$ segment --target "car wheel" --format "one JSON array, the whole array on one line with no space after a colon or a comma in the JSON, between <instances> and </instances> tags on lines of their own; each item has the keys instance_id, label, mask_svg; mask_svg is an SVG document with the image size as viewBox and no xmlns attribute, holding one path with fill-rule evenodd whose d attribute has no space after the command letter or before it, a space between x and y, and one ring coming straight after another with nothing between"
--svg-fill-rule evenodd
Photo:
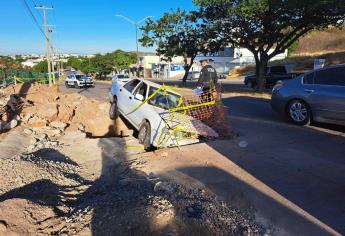
<instances>
[{"instance_id":1,"label":"car wheel","mask_svg":"<svg viewBox=\"0 0 345 236\"><path fill-rule=\"evenodd\" d=\"M253 88L253 84L252 81L248 81L246 85L247 85L248 88Z\"/></svg>"},{"instance_id":2,"label":"car wheel","mask_svg":"<svg viewBox=\"0 0 345 236\"><path fill-rule=\"evenodd\" d=\"M119 113L118 109L117 102L116 98L114 98L114 102L112 103L111 104L109 111L109 116L111 120L114 120L118 118L119 117Z\"/></svg>"},{"instance_id":3,"label":"car wheel","mask_svg":"<svg viewBox=\"0 0 345 236\"><path fill-rule=\"evenodd\" d=\"M289 120L295 124L303 126L309 124L311 120L311 111L308 105L304 102L300 100L297 99L290 102L287 109L287 113Z\"/></svg>"},{"instance_id":4,"label":"car wheel","mask_svg":"<svg viewBox=\"0 0 345 236\"><path fill-rule=\"evenodd\" d=\"M66 88L70 88L69 84L67 83L69 82L65 82L65 86Z\"/></svg>"},{"instance_id":5,"label":"car wheel","mask_svg":"<svg viewBox=\"0 0 345 236\"><path fill-rule=\"evenodd\" d=\"M150 124L146 121L144 121L140 127L139 130L138 137L139 143L144 145L144 149L147 151L150 151L151 149L151 145L150 141L151 135L151 129Z\"/></svg>"}]
</instances>

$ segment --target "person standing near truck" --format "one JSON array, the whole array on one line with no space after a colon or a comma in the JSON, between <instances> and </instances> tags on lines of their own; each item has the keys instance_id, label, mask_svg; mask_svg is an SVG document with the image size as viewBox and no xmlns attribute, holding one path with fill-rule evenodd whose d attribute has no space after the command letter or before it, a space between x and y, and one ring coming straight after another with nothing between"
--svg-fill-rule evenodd
<instances>
[{"instance_id":1,"label":"person standing near truck","mask_svg":"<svg viewBox=\"0 0 345 236\"><path fill-rule=\"evenodd\" d=\"M205 59L206 60L201 60L200 62L202 66L199 79L197 83L197 87L202 89L203 91L207 91L216 87L218 80L217 73L215 69L210 65L209 66L209 61Z\"/></svg>"},{"instance_id":2,"label":"person standing near truck","mask_svg":"<svg viewBox=\"0 0 345 236\"><path fill-rule=\"evenodd\" d=\"M215 69L210 65L208 60L205 59L200 61L202 68L200 72L200 76L198 81L197 84L197 90L202 90L203 94L208 95L202 100L208 100L210 99L210 95L209 93L212 89L216 88L218 80L217 73Z\"/></svg>"}]
</instances>

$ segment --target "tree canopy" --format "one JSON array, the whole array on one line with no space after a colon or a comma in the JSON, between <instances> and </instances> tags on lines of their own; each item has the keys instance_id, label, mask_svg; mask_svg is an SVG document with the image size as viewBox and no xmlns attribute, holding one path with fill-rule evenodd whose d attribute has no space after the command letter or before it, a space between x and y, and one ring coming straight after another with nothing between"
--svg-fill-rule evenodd
<instances>
[{"instance_id":1,"label":"tree canopy","mask_svg":"<svg viewBox=\"0 0 345 236\"><path fill-rule=\"evenodd\" d=\"M45 60L43 61L42 61L37 64L33 67L33 72L40 73L48 73L48 64L46 60Z\"/></svg>"},{"instance_id":2,"label":"tree canopy","mask_svg":"<svg viewBox=\"0 0 345 236\"><path fill-rule=\"evenodd\" d=\"M116 71L126 69L130 67L130 65L136 63L136 54L122 51L118 50L111 53L103 54L105 55L97 54L92 58L82 57L78 58L74 57L69 58L67 62L64 66L70 66L85 73L93 73L97 74L101 77L112 72L112 71Z\"/></svg>"},{"instance_id":3,"label":"tree canopy","mask_svg":"<svg viewBox=\"0 0 345 236\"><path fill-rule=\"evenodd\" d=\"M244 47L251 51L254 55L257 67L256 71L259 78L259 88L263 90L264 82L264 71L269 60L278 54L282 53L293 44L302 36L315 29L323 29L329 27L330 25L339 26L344 23L345 9L344 0L287 0L283 1L279 0L193 0L200 8L197 16L203 21L202 26L208 31L208 35L214 35L215 39L232 45L238 47Z\"/></svg>"},{"instance_id":4,"label":"tree canopy","mask_svg":"<svg viewBox=\"0 0 345 236\"><path fill-rule=\"evenodd\" d=\"M184 78L184 80L187 78L188 72L193 63L196 56L200 53L204 53L214 51L220 49L220 45L213 44L211 45L198 21L198 20L193 12L189 12L179 9L175 11L171 11L164 14L160 19L153 21L151 18L146 21L146 25L142 27L143 35L140 40L142 45L148 47L157 46L157 54L160 55L169 60L176 56L180 56L190 59L190 63L185 67L186 71Z\"/></svg>"}]
</instances>

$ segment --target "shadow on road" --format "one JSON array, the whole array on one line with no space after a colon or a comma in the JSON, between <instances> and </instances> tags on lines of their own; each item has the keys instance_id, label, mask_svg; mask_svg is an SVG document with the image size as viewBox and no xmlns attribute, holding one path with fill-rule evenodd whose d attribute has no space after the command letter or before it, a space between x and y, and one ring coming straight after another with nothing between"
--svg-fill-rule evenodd
<instances>
[{"instance_id":1,"label":"shadow on road","mask_svg":"<svg viewBox=\"0 0 345 236\"><path fill-rule=\"evenodd\" d=\"M286 123L271 110L269 101L261 99L246 97L232 97L224 100L224 104L229 107L231 124L235 132L240 134L240 138L230 141L208 142L210 147L226 157L245 171L314 217L340 233L345 233L345 210L343 202L343 197L345 193L345 138L341 134L345 128L331 125L317 124L319 127L300 127ZM263 211L265 216L295 234L301 234L300 229L309 229L303 233L317 234L317 227L308 219L302 219L297 212L292 212L273 200L244 183L236 176L228 176L224 173L214 170L215 175L223 175L222 182L215 184L221 184L216 189L229 189L221 195L231 199L235 199L241 204L247 200ZM248 142L248 148L240 148L238 144L242 139ZM193 175L203 170L188 171ZM320 127L330 128L333 130L325 130ZM212 188L213 183L207 185Z\"/></svg>"}]
</instances>

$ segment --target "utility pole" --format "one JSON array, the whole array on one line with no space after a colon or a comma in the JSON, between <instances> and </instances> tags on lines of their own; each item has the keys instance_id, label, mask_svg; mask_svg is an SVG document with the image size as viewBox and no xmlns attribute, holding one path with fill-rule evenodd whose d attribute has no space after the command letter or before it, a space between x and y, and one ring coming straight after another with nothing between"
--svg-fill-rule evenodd
<instances>
[{"instance_id":1,"label":"utility pole","mask_svg":"<svg viewBox=\"0 0 345 236\"><path fill-rule=\"evenodd\" d=\"M116 14L115 16L120 17L127 21L135 26L136 34L136 47L137 63L137 73L139 73L139 62L140 64L139 57L139 53L138 36L138 27L141 23L147 19L152 18L154 17L152 16L148 16L136 22L127 17L120 14Z\"/></svg>"},{"instance_id":2,"label":"utility pole","mask_svg":"<svg viewBox=\"0 0 345 236\"><path fill-rule=\"evenodd\" d=\"M55 64L56 66L55 59L55 55L54 50L52 44L52 38L48 38L50 39L51 60L51 64L52 66L51 65L52 71L51 69L52 75L52 80L53 84L56 84L55 71ZM52 33L53 31L53 29L54 25L48 25L48 33Z\"/></svg>"},{"instance_id":3,"label":"utility pole","mask_svg":"<svg viewBox=\"0 0 345 236\"><path fill-rule=\"evenodd\" d=\"M44 29L46 45L46 50L47 50L46 54L48 67L48 71L49 85L51 88L52 84L52 76L51 59L51 47L49 37L49 31L47 23L46 10L53 10L53 8L50 8L45 6L41 6L39 7L35 6L35 9L44 11L43 12L44 28Z\"/></svg>"}]
</instances>

